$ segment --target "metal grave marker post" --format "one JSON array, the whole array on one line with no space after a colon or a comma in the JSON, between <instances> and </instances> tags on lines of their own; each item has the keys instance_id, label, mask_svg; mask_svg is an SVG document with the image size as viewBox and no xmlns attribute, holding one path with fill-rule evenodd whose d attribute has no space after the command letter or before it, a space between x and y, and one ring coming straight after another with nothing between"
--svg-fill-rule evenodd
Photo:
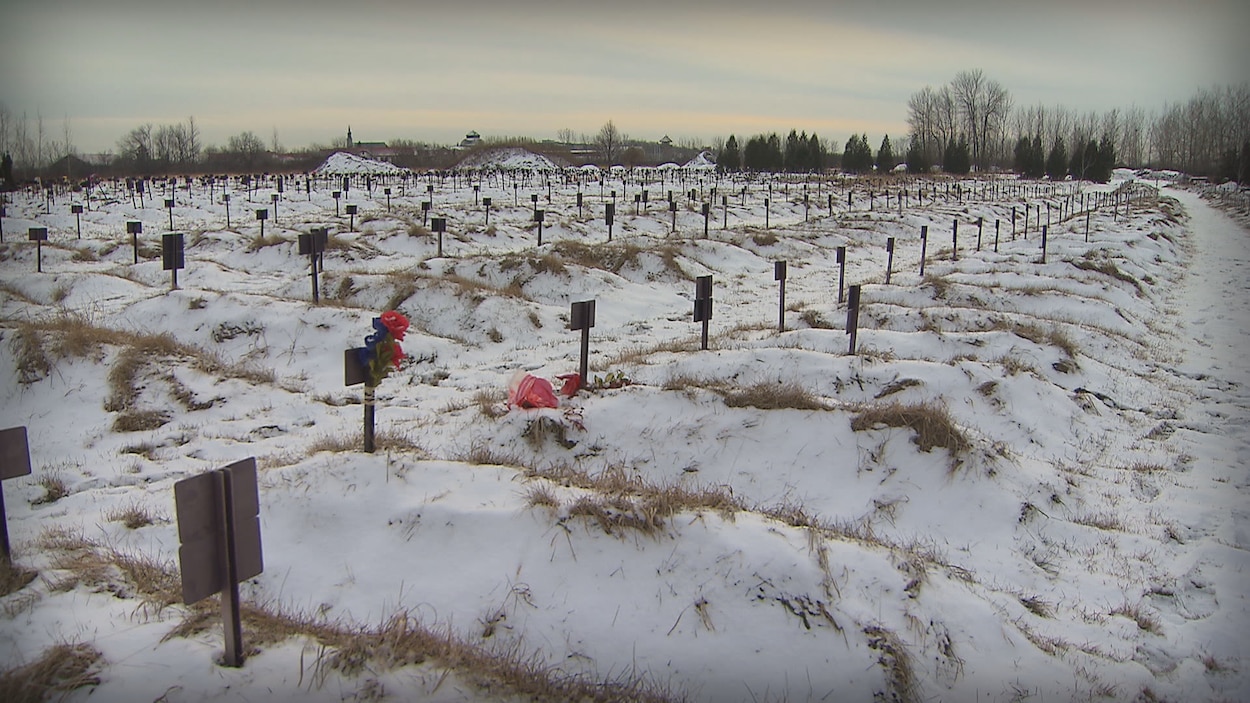
<instances>
[{"instance_id":1,"label":"metal grave marker post","mask_svg":"<svg viewBox=\"0 0 1250 703\"><path fill-rule=\"evenodd\" d=\"M298 254L309 256L310 270L312 285L312 297L314 303L319 303L318 262L320 257L328 241L328 230L323 227L311 228L310 234L298 234Z\"/></svg>"},{"instance_id":2,"label":"metal grave marker post","mask_svg":"<svg viewBox=\"0 0 1250 703\"><path fill-rule=\"evenodd\" d=\"M542 233L545 216L545 210L541 209L535 209L533 215L534 220L537 224L537 230L538 240L537 244L540 248L542 245Z\"/></svg>"},{"instance_id":3,"label":"metal grave marker post","mask_svg":"<svg viewBox=\"0 0 1250 703\"><path fill-rule=\"evenodd\" d=\"M952 261L958 261L958 251L957 247L958 243L958 225L959 223L957 218L954 218L952 225Z\"/></svg>"},{"instance_id":4,"label":"metal grave marker post","mask_svg":"<svg viewBox=\"0 0 1250 703\"><path fill-rule=\"evenodd\" d=\"M886 248L887 252L887 266L885 278L885 283L889 284L891 280L892 270L892 264L894 256L895 242L895 238L890 236L887 240L887 244Z\"/></svg>"},{"instance_id":5,"label":"metal grave marker post","mask_svg":"<svg viewBox=\"0 0 1250 703\"><path fill-rule=\"evenodd\" d=\"M475 200L475 206L479 205L480 184L474 184L473 189ZM386 191L386 194L389 196L390 192L389 187ZM388 211L389 209L389 198L388 199Z\"/></svg>"},{"instance_id":6,"label":"metal grave marker post","mask_svg":"<svg viewBox=\"0 0 1250 703\"><path fill-rule=\"evenodd\" d=\"M260 236L263 240L264 234L264 223L269 217L268 209L263 208L255 210L256 219L260 222Z\"/></svg>"},{"instance_id":7,"label":"metal grave marker post","mask_svg":"<svg viewBox=\"0 0 1250 703\"><path fill-rule=\"evenodd\" d=\"M983 219L984 218L978 216L977 225L977 242L976 251L980 252L982 248Z\"/></svg>"},{"instance_id":8,"label":"metal grave marker post","mask_svg":"<svg viewBox=\"0 0 1250 703\"><path fill-rule=\"evenodd\" d=\"M360 354L364 347L347 349L344 354L344 380L347 387L360 384L366 384L364 389L363 432L364 451L372 454L375 450L375 387L367 384L367 368L360 362Z\"/></svg>"},{"instance_id":9,"label":"metal grave marker post","mask_svg":"<svg viewBox=\"0 0 1250 703\"><path fill-rule=\"evenodd\" d=\"M579 190L576 195L576 202L578 210L578 216L579 220L583 217L583 193Z\"/></svg>"},{"instance_id":10,"label":"metal grave marker post","mask_svg":"<svg viewBox=\"0 0 1250 703\"><path fill-rule=\"evenodd\" d=\"M358 206L355 204L348 204L345 208L346 213L349 215L349 232L354 232L354 218L358 211Z\"/></svg>"},{"instance_id":11,"label":"metal grave marker post","mask_svg":"<svg viewBox=\"0 0 1250 703\"><path fill-rule=\"evenodd\" d=\"M722 207L723 219L722 228L723 230L727 229L728 196L722 195Z\"/></svg>"},{"instance_id":12,"label":"metal grave marker post","mask_svg":"<svg viewBox=\"0 0 1250 703\"><path fill-rule=\"evenodd\" d=\"M48 239L48 231L46 227L32 227L28 229L28 235L29 241L35 242L37 246L37 272L42 272L42 243Z\"/></svg>"},{"instance_id":13,"label":"metal grave marker post","mask_svg":"<svg viewBox=\"0 0 1250 703\"><path fill-rule=\"evenodd\" d=\"M1047 239L1048 225L1042 225L1041 235L1042 233L1041 250L1041 257L1040 264L1046 264L1047 246Z\"/></svg>"},{"instance_id":14,"label":"metal grave marker post","mask_svg":"<svg viewBox=\"0 0 1250 703\"><path fill-rule=\"evenodd\" d=\"M996 218L995 223L994 248L994 252L998 254L999 248L999 239L1001 220Z\"/></svg>"},{"instance_id":15,"label":"metal grave marker post","mask_svg":"<svg viewBox=\"0 0 1250 703\"><path fill-rule=\"evenodd\" d=\"M164 200L164 204L169 214L169 227L172 231L174 227L173 219L173 215L172 211L174 207L175 202L173 198L168 198Z\"/></svg>"},{"instance_id":16,"label":"metal grave marker post","mask_svg":"<svg viewBox=\"0 0 1250 703\"><path fill-rule=\"evenodd\" d=\"M785 283L787 275L787 261L777 261L774 265L774 279L779 283L779 332L785 332L784 316L785 310Z\"/></svg>"},{"instance_id":17,"label":"metal grave marker post","mask_svg":"<svg viewBox=\"0 0 1250 703\"><path fill-rule=\"evenodd\" d=\"M639 213L639 209L641 201L641 194L636 193L634 196L635 213L635 217L637 217Z\"/></svg>"},{"instance_id":18,"label":"metal grave marker post","mask_svg":"<svg viewBox=\"0 0 1250 703\"><path fill-rule=\"evenodd\" d=\"M336 219L339 215L339 202L343 192L335 190L337 191L332 191L332 197L335 202L335 213Z\"/></svg>"},{"instance_id":19,"label":"metal grave marker post","mask_svg":"<svg viewBox=\"0 0 1250 703\"><path fill-rule=\"evenodd\" d=\"M595 326L595 300L574 302L571 304L569 329L575 331L581 331L581 341L579 367L579 373L583 383L587 383L589 342L590 329Z\"/></svg>"},{"instance_id":20,"label":"metal grave marker post","mask_svg":"<svg viewBox=\"0 0 1250 703\"><path fill-rule=\"evenodd\" d=\"M437 235L437 257L443 257L443 236L446 229L446 217L435 217L431 219L431 226L433 230Z\"/></svg>"},{"instance_id":21,"label":"metal grave marker post","mask_svg":"<svg viewBox=\"0 0 1250 703\"><path fill-rule=\"evenodd\" d=\"M76 215L76 220L77 238L81 240L81 215L83 211L83 205L79 204L71 204L71 213Z\"/></svg>"},{"instance_id":22,"label":"metal grave marker post","mask_svg":"<svg viewBox=\"0 0 1250 703\"><path fill-rule=\"evenodd\" d=\"M613 203L605 203L605 222L607 227L608 241L612 241L612 230L614 222L614 215L615 207Z\"/></svg>"},{"instance_id":23,"label":"metal grave marker post","mask_svg":"<svg viewBox=\"0 0 1250 703\"><path fill-rule=\"evenodd\" d=\"M766 229L770 229L770 198L764 198L765 216L765 223Z\"/></svg>"},{"instance_id":24,"label":"metal grave marker post","mask_svg":"<svg viewBox=\"0 0 1250 703\"><path fill-rule=\"evenodd\" d=\"M387 213L391 212L391 199L392 189L389 187L384 187L384 195L386 196L387 206ZM475 205L477 204L476 193L475 189Z\"/></svg>"},{"instance_id":25,"label":"metal grave marker post","mask_svg":"<svg viewBox=\"0 0 1250 703\"><path fill-rule=\"evenodd\" d=\"M422 225L423 227L428 225L428 217L433 203L429 200L421 201L422 221Z\"/></svg>"},{"instance_id":26,"label":"metal grave marker post","mask_svg":"<svg viewBox=\"0 0 1250 703\"><path fill-rule=\"evenodd\" d=\"M846 261L847 247L844 245L836 248L836 261L839 265L838 294L838 304L841 305L844 300L844 285L846 265Z\"/></svg>"},{"instance_id":27,"label":"metal grave marker post","mask_svg":"<svg viewBox=\"0 0 1250 703\"><path fill-rule=\"evenodd\" d=\"M226 217L226 229L229 230L231 229L230 217L230 206L231 196L228 194L223 194L222 198L225 205Z\"/></svg>"},{"instance_id":28,"label":"metal grave marker post","mask_svg":"<svg viewBox=\"0 0 1250 703\"><path fill-rule=\"evenodd\" d=\"M127 232L131 235L132 241L133 257L133 261L136 265L139 261L138 252L138 235L142 233L142 221L127 221L126 226Z\"/></svg>"},{"instance_id":29,"label":"metal grave marker post","mask_svg":"<svg viewBox=\"0 0 1250 703\"><path fill-rule=\"evenodd\" d=\"M30 475L31 469L26 426L0 430L0 557L6 565L11 563L11 554L3 496L2 482L7 479Z\"/></svg>"},{"instance_id":30,"label":"metal grave marker post","mask_svg":"<svg viewBox=\"0 0 1250 703\"><path fill-rule=\"evenodd\" d=\"M921 251L919 271L919 276L923 279L924 273L927 245L928 226L924 224L921 228L920 238L921 240Z\"/></svg>"},{"instance_id":31,"label":"metal grave marker post","mask_svg":"<svg viewBox=\"0 0 1250 703\"><path fill-rule=\"evenodd\" d=\"M696 278L696 292L694 304L694 322L702 322L701 346L702 350L708 350L708 337L709 325L712 314L713 305L712 300L712 275L707 275Z\"/></svg>"},{"instance_id":32,"label":"metal grave marker post","mask_svg":"<svg viewBox=\"0 0 1250 703\"><path fill-rule=\"evenodd\" d=\"M177 271L185 267L184 246L184 233L169 233L162 235L162 256L163 270L171 271L171 290L178 289Z\"/></svg>"},{"instance_id":33,"label":"metal grave marker post","mask_svg":"<svg viewBox=\"0 0 1250 703\"><path fill-rule=\"evenodd\" d=\"M857 284L849 287L847 320L846 329L849 336L849 354L855 354L857 340L858 322L861 294L861 285Z\"/></svg>"},{"instance_id":34,"label":"metal grave marker post","mask_svg":"<svg viewBox=\"0 0 1250 703\"><path fill-rule=\"evenodd\" d=\"M263 572L255 457L232 463L226 467L178 481L174 487L179 539L179 562L184 603L190 605L220 592L225 650L222 664L231 667L242 667L244 656L238 586L240 582L253 578Z\"/></svg>"},{"instance_id":35,"label":"metal grave marker post","mask_svg":"<svg viewBox=\"0 0 1250 703\"><path fill-rule=\"evenodd\" d=\"M701 211L704 221L704 233L703 238L707 239L709 235L709 226L710 204L704 201L701 206Z\"/></svg>"},{"instance_id":36,"label":"metal grave marker post","mask_svg":"<svg viewBox=\"0 0 1250 703\"><path fill-rule=\"evenodd\" d=\"M271 204L273 211L273 218L277 223L278 215L278 205L280 197L278 193L271 193ZM280 186L282 181L280 179L278 182Z\"/></svg>"},{"instance_id":37,"label":"metal grave marker post","mask_svg":"<svg viewBox=\"0 0 1250 703\"><path fill-rule=\"evenodd\" d=\"M671 215L672 222L671 223L671 233L675 233L676 227L677 205L676 201L669 201L669 208Z\"/></svg>"},{"instance_id":38,"label":"metal grave marker post","mask_svg":"<svg viewBox=\"0 0 1250 703\"><path fill-rule=\"evenodd\" d=\"M488 196L482 198L482 204L484 208L485 212L485 222L484 227L489 227L489 218L490 210L492 202L492 198Z\"/></svg>"}]
</instances>

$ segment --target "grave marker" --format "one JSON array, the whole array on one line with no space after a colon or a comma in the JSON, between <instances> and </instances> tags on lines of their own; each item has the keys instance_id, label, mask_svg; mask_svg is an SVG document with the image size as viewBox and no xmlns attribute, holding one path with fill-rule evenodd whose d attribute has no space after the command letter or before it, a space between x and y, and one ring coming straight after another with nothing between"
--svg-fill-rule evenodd
<instances>
[{"instance_id":1,"label":"grave marker","mask_svg":"<svg viewBox=\"0 0 1250 703\"><path fill-rule=\"evenodd\" d=\"M11 554L3 496L2 481L31 474L27 430L25 426L0 430L0 557L6 565L11 563Z\"/></svg>"},{"instance_id":2,"label":"grave marker","mask_svg":"<svg viewBox=\"0 0 1250 703\"><path fill-rule=\"evenodd\" d=\"M177 271L185 267L184 246L184 233L169 233L162 235L162 260L163 270L171 271L171 290L178 288L177 277Z\"/></svg>"},{"instance_id":3,"label":"grave marker","mask_svg":"<svg viewBox=\"0 0 1250 703\"><path fill-rule=\"evenodd\" d=\"M854 355L856 351L858 321L861 295L861 285L857 284L849 287L848 308L846 328L849 338L849 354Z\"/></svg>"},{"instance_id":4,"label":"grave marker","mask_svg":"<svg viewBox=\"0 0 1250 703\"><path fill-rule=\"evenodd\" d=\"M443 258L443 235L446 229L446 217L435 217L431 219L431 226L433 230L437 235L437 257Z\"/></svg>"},{"instance_id":5,"label":"grave marker","mask_svg":"<svg viewBox=\"0 0 1250 703\"><path fill-rule=\"evenodd\" d=\"M581 331L581 342L579 368L580 377L586 382L588 370L589 330L595 326L595 300L574 302L571 304L569 329L575 331Z\"/></svg>"},{"instance_id":6,"label":"grave marker","mask_svg":"<svg viewBox=\"0 0 1250 703\"><path fill-rule=\"evenodd\" d=\"M710 320L712 316L712 275L707 275L696 278L696 292L694 304L694 322L702 322L701 346L702 350L708 350L708 333Z\"/></svg>"},{"instance_id":7,"label":"grave marker","mask_svg":"<svg viewBox=\"0 0 1250 703\"><path fill-rule=\"evenodd\" d=\"M785 308L785 283L787 276L787 261L777 261L774 265L774 279L779 283L779 332L785 332L784 318Z\"/></svg>"},{"instance_id":8,"label":"grave marker","mask_svg":"<svg viewBox=\"0 0 1250 703\"><path fill-rule=\"evenodd\" d=\"M136 265L139 261L138 252L138 235L142 233L142 221L127 221L126 225L127 233L131 234L133 254L134 256L133 261Z\"/></svg>"},{"instance_id":9,"label":"grave marker","mask_svg":"<svg viewBox=\"0 0 1250 703\"><path fill-rule=\"evenodd\" d=\"M36 242L37 248L37 272L42 272L42 243L48 239L48 231L46 227L32 227L28 229L28 235L29 241Z\"/></svg>"},{"instance_id":10,"label":"grave marker","mask_svg":"<svg viewBox=\"0 0 1250 703\"><path fill-rule=\"evenodd\" d=\"M259 575L263 570L255 457L232 463L226 467L178 481L174 487L179 539L179 558L184 604L191 605L220 591L225 645L224 666L242 667L244 657L238 587L239 583Z\"/></svg>"}]
</instances>

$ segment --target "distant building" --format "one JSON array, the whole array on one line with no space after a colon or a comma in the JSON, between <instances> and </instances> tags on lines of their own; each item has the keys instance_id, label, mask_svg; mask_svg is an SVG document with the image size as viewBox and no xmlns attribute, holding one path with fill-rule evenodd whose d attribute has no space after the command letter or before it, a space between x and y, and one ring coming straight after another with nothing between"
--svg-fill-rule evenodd
<instances>
[{"instance_id":1,"label":"distant building","mask_svg":"<svg viewBox=\"0 0 1250 703\"><path fill-rule=\"evenodd\" d=\"M475 131L471 130L459 144L460 147L465 148L472 148L481 142L481 135Z\"/></svg>"},{"instance_id":2,"label":"distant building","mask_svg":"<svg viewBox=\"0 0 1250 703\"><path fill-rule=\"evenodd\" d=\"M659 143L662 147L667 148L671 147L673 143L672 139L668 135L664 135L659 141Z\"/></svg>"}]
</instances>

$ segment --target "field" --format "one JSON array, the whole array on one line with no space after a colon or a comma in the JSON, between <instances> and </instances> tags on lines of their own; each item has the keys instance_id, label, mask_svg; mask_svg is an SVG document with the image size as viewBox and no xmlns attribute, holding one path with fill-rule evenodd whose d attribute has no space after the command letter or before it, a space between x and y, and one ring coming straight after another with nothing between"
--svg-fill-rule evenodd
<instances>
[{"instance_id":1,"label":"field","mask_svg":"<svg viewBox=\"0 0 1250 703\"><path fill-rule=\"evenodd\" d=\"M275 181L217 183L153 181L141 207L120 182L77 193L12 193L0 244L1 427L27 426L33 474L3 482L14 561L0 603L0 698L87 700L606 700L775 701L1243 700L1250 697L1246 505L1250 405L1245 388L1247 232L1188 190L1121 171L1109 185L982 180L722 179L703 169L605 176L584 172L483 172L404 179L386 174L287 182L274 210ZM264 573L242 584L244 667L219 667L223 635L216 599L182 605L173 483L250 456L258 462ZM412 320L402 365L378 387L377 452L362 452L362 387L344 385L343 350L361 345L374 317L395 308ZM568 329L571 302L596 300L586 388L554 409L509 408L508 383L519 370L549 379L578 369L580 333ZM297 235L330 228L315 302ZM839 247L845 247L845 286L862 286L854 354L839 293ZM714 277L707 351L693 317L696 278ZM162 263L160 234L184 233L186 263L174 286ZM26 240L30 227L49 228L42 248ZM616 190L612 241L603 215ZM774 272L787 262L784 304ZM126 222L143 222L133 247ZM430 217L446 218L441 244Z\"/></svg>"}]
</instances>

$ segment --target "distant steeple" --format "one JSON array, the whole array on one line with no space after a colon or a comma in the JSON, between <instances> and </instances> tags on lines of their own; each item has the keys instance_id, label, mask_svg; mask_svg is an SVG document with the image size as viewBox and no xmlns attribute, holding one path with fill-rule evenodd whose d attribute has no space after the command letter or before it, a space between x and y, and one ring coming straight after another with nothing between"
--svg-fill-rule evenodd
<instances>
[{"instance_id":1,"label":"distant steeple","mask_svg":"<svg viewBox=\"0 0 1250 703\"><path fill-rule=\"evenodd\" d=\"M355 145L352 138L352 132L349 124L347 132L347 142L349 148Z\"/></svg>"}]
</instances>

